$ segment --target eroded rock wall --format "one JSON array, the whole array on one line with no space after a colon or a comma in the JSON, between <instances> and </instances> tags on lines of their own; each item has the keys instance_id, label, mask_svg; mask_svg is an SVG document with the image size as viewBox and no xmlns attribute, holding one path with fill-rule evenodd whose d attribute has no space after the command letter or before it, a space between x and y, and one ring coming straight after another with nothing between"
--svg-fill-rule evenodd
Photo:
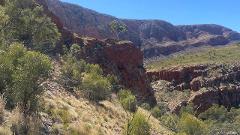
<instances>
[{"instance_id":1,"label":"eroded rock wall","mask_svg":"<svg viewBox=\"0 0 240 135\"><path fill-rule=\"evenodd\" d=\"M234 107L238 107L240 103L240 65L236 63L231 65L203 65L197 66L181 67L163 70L158 72L148 72L148 77L153 81L160 80L164 80L170 82L172 86L174 86L173 90L178 90L182 91L188 89L190 90L191 94L188 99L182 100L177 104L170 106L171 112L178 113L182 107L188 104L192 104L197 114L203 112L209 108L214 104L222 105L228 108Z\"/></svg>"},{"instance_id":2,"label":"eroded rock wall","mask_svg":"<svg viewBox=\"0 0 240 135\"><path fill-rule=\"evenodd\" d=\"M137 96L139 100L145 101L149 101L150 103L154 103L156 102L154 96L154 94L146 75L146 72L143 66L143 54L140 49L136 48L131 42L120 42L108 39L108 40L86 39L84 41L84 45L83 49L84 52L84 56L87 61L91 63L96 63L102 66L106 73L111 73L116 75L120 79L120 83L124 85L126 87L132 90Z\"/></svg>"}]
</instances>

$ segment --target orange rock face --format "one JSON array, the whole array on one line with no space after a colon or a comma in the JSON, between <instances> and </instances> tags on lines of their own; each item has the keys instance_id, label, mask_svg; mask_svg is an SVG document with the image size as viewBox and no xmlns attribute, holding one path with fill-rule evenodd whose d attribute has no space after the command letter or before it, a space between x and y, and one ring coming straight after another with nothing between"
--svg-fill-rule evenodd
<instances>
[{"instance_id":1,"label":"orange rock face","mask_svg":"<svg viewBox=\"0 0 240 135\"><path fill-rule=\"evenodd\" d=\"M89 39L84 41L84 56L87 61L91 63L96 63L100 65L104 69L106 73L111 73L116 75L120 79L120 83L126 87L130 89L137 95L138 99L145 101L150 101L151 103L155 103L155 100L153 92L148 82L145 70L143 66L143 54L140 49L136 48L131 42L124 42L120 43L113 40L108 39L104 41L102 41L95 39Z\"/></svg>"},{"instance_id":2,"label":"orange rock face","mask_svg":"<svg viewBox=\"0 0 240 135\"><path fill-rule=\"evenodd\" d=\"M193 86L191 86L190 87L190 82L195 78L203 75L204 73L204 69L207 67L203 65L197 65L199 66L194 66L186 67L176 68L164 70L159 71L155 72L147 72L147 77L148 75L149 80L153 81L158 80L163 80L167 81L172 82L177 86L178 90L181 90L191 88L191 87L195 89L198 87L194 86L197 83L191 83ZM183 85L184 84L186 85Z\"/></svg>"}]
</instances>

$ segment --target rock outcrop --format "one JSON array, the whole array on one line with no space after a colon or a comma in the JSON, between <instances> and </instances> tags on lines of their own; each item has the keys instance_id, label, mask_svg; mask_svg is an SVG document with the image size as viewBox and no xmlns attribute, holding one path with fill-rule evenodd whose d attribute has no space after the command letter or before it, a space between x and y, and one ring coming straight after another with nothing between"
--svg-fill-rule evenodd
<instances>
[{"instance_id":1,"label":"rock outcrop","mask_svg":"<svg viewBox=\"0 0 240 135\"><path fill-rule=\"evenodd\" d=\"M62 38L59 44L63 44L70 45L74 43L79 44L82 48L83 52L82 56L87 62L92 63L98 64L102 67L106 74L110 74L111 73L115 75L120 79L120 83L126 87L131 89L137 96L139 100L144 101L148 101L154 104L155 100L153 92L148 82L145 70L143 66L143 54L140 49L135 47L132 42L127 41L123 42L123 41L120 42L115 40L109 39L103 40L99 40L95 38L82 38L75 34L74 34L66 28L64 26L59 18L50 11L47 3L43 0L36 0L39 4L43 5L45 11L47 15L51 17L54 23L56 24L62 35Z\"/></svg>"},{"instance_id":2,"label":"rock outcrop","mask_svg":"<svg viewBox=\"0 0 240 135\"><path fill-rule=\"evenodd\" d=\"M196 25L186 25L176 26L169 23L165 21L159 20L137 20L119 19L112 16L107 15L98 13L92 10L87 9L77 5L61 2L58 0L40 0L45 1L48 6L50 11L60 19L64 27L68 28L71 32L76 33L82 36L86 36L93 37L100 39L111 38L116 38L111 32L109 25L110 21L117 20L126 24L128 28L128 32L120 35L121 40L129 40L133 42L135 46L140 47L144 52L145 58L150 58L158 56L167 55L177 52L182 51L189 48L198 47L209 45L213 46L220 45L225 45L234 41L240 40L240 34L236 32L222 26L212 24Z\"/></svg>"},{"instance_id":3,"label":"rock outcrop","mask_svg":"<svg viewBox=\"0 0 240 135\"><path fill-rule=\"evenodd\" d=\"M188 102L193 104L193 107L197 114L203 112L209 108L214 104L222 105L229 109L233 107L239 107L240 101L240 87L232 85L233 86L225 86L216 90L208 90L204 92L201 92L195 93L195 95L190 98Z\"/></svg>"},{"instance_id":4,"label":"rock outcrop","mask_svg":"<svg viewBox=\"0 0 240 135\"><path fill-rule=\"evenodd\" d=\"M173 87L170 92L176 90L181 91L189 89L191 93L189 97L183 100L179 101L178 105L177 103L169 106L172 112L178 113L182 107L188 104L192 104L197 114L203 112L209 108L214 104L222 105L228 108L234 107L238 107L240 104L240 67L238 63L230 65L201 65L185 67L178 67L170 69L157 72L148 72L147 74L150 80L154 81L159 80L164 80L172 83L169 87Z\"/></svg>"},{"instance_id":5,"label":"rock outcrop","mask_svg":"<svg viewBox=\"0 0 240 135\"><path fill-rule=\"evenodd\" d=\"M104 68L105 73L111 73L115 75L117 75L120 80L120 83L124 85L125 87L129 88L137 95L138 99L143 101L147 101L154 104L156 102L154 96L154 94L146 75L146 72L143 66L143 54L140 49L136 48L132 43L127 41L125 42L121 42L115 41L110 39L101 41L96 39L84 39L83 47L84 51L84 59L91 63L96 63L100 65Z\"/></svg>"},{"instance_id":6,"label":"rock outcrop","mask_svg":"<svg viewBox=\"0 0 240 135\"><path fill-rule=\"evenodd\" d=\"M191 104L192 105L196 115L197 115L205 111L215 104L218 105L222 105L227 108L229 109L233 107L239 107L240 103L240 87L238 86L230 85L232 86L223 86L219 88L215 89L210 88L203 91L200 91L193 93L191 97L187 100L182 101L178 104L171 108L171 111L178 114L180 112L181 108L189 104Z\"/></svg>"},{"instance_id":7,"label":"rock outcrop","mask_svg":"<svg viewBox=\"0 0 240 135\"><path fill-rule=\"evenodd\" d=\"M172 82L173 85L177 87L175 88L178 90L182 90L187 89L191 87L190 83L194 85L196 83L191 83L192 80L197 77L205 75L206 73L205 69L208 67L205 65L195 65L197 66L181 67L177 67L170 69L163 70L159 71L147 72L147 75L150 81L163 80L167 81Z\"/></svg>"}]
</instances>

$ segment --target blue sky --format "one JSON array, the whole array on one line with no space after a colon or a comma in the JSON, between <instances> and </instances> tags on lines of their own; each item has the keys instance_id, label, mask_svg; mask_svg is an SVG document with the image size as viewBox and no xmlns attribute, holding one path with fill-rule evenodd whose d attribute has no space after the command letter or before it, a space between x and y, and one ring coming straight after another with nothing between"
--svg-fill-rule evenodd
<instances>
[{"instance_id":1,"label":"blue sky","mask_svg":"<svg viewBox=\"0 0 240 135\"><path fill-rule=\"evenodd\" d=\"M240 32L240 0L61 0L70 3L74 3L93 10L121 18L136 19L156 19L165 20L170 22L175 25L182 24L217 24L225 26L237 31Z\"/></svg>"}]
</instances>

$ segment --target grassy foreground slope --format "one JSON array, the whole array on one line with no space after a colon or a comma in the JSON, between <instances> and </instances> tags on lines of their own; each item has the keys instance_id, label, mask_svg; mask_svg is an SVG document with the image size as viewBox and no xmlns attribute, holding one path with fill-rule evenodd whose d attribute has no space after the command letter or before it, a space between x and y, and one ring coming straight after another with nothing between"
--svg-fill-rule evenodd
<instances>
[{"instance_id":1,"label":"grassy foreground slope","mask_svg":"<svg viewBox=\"0 0 240 135\"><path fill-rule=\"evenodd\" d=\"M230 63L234 63L240 60L240 45L229 45L231 46L227 46L219 48L205 48L201 50L193 52L189 52L187 53L175 55L167 58L156 61L150 62L147 64L146 65L147 70L150 71L157 71L159 70L177 66L185 66L199 64L209 64Z\"/></svg>"},{"instance_id":2,"label":"grassy foreground slope","mask_svg":"<svg viewBox=\"0 0 240 135\"><path fill-rule=\"evenodd\" d=\"M118 98L113 94L112 100L103 100L97 104L86 99L81 97L77 97L72 93L68 92L62 85L58 83L60 74L60 70L61 66L58 62L54 61L53 63L54 67L54 71L52 75L52 78L45 82L45 87L46 91L43 96L43 106L44 108L42 114L46 119L52 121L52 129L50 130L61 132L62 134L85 135L122 135L125 127L128 121L133 115L133 113L124 110L124 109L119 102ZM158 135L164 134L165 135L172 135L173 133L165 127L155 118L150 114L150 112L139 107L138 111L142 112L148 118L148 121L151 126L151 134Z\"/></svg>"}]
</instances>

